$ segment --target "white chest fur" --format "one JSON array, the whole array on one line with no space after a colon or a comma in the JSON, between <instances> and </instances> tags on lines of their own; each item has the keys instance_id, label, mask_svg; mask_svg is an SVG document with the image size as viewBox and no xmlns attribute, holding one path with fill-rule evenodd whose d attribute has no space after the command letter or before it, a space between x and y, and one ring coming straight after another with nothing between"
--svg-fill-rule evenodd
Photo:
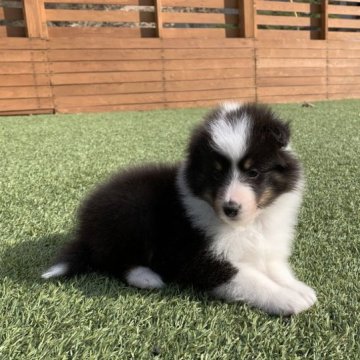
<instances>
[{"instance_id":1,"label":"white chest fur","mask_svg":"<svg viewBox=\"0 0 360 360\"><path fill-rule=\"evenodd\" d=\"M282 195L273 204L261 212L252 224L250 224L245 227L232 227L226 224L219 225L216 230L213 228L211 251L217 256L221 256L229 261L234 265L240 262L251 263L258 267L262 267L264 263L276 258L285 259L290 255L294 228L297 218L298 209L301 202L301 191L296 191Z\"/></svg>"}]
</instances>

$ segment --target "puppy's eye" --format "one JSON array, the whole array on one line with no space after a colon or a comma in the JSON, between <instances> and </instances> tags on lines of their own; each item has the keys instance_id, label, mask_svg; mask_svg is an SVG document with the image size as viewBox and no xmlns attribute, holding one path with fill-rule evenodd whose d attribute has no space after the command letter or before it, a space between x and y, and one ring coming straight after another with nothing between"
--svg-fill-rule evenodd
<instances>
[{"instance_id":1,"label":"puppy's eye","mask_svg":"<svg viewBox=\"0 0 360 360\"><path fill-rule=\"evenodd\" d=\"M213 167L214 165L214 169L219 172L221 172L223 170L223 166L217 161L215 161Z\"/></svg>"},{"instance_id":2,"label":"puppy's eye","mask_svg":"<svg viewBox=\"0 0 360 360\"><path fill-rule=\"evenodd\" d=\"M259 176L259 171L255 169L251 169L247 171L247 175L251 178L255 179L256 178Z\"/></svg>"}]
</instances>

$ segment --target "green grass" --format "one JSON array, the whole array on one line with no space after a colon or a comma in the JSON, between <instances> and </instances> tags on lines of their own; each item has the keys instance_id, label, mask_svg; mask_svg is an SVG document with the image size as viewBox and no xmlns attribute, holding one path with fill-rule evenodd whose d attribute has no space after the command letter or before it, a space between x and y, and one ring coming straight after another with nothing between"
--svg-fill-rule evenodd
<instances>
[{"instance_id":1,"label":"green grass","mask_svg":"<svg viewBox=\"0 0 360 360\"><path fill-rule=\"evenodd\" d=\"M315 108L304 108L297 105L274 106L283 117L292 120L293 144L304 164L307 176L307 190L300 218L292 263L299 277L317 290L319 302L311 310L289 319L272 317L242 304L226 304L190 290L182 291L173 286L161 291L141 291L102 276L90 275L67 281L41 281L39 274L48 265L58 249L69 237L74 221L74 213L81 199L93 186L118 168L150 161L173 161L181 159L189 132L206 110L191 110L113 113L109 114L40 116L0 118L0 359L27 359L106 359L305 359L358 359L360 352L360 229L359 225L360 193L360 101L316 103Z\"/></svg>"}]
</instances>

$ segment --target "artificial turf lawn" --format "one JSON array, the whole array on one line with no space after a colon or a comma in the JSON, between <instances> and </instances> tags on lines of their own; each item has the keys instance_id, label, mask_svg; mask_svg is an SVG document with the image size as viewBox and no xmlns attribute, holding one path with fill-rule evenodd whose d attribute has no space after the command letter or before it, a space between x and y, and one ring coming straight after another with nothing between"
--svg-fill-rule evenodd
<instances>
[{"instance_id":1,"label":"artificial turf lawn","mask_svg":"<svg viewBox=\"0 0 360 360\"><path fill-rule=\"evenodd\" d=\"M300 217L292 263L299 277L317 290L319 302L311 310L289 319L272 317L242 304L226 304L190 290L182 291L175 287L169 287L161 291L141 291L101 276L89 275L65 281L42 281L38 276L50 262L61 244L68 240L74 223L74 214L79 202L91 187L119 168L145 162L181 160L189 132L206 110L189 110L70 115L53 115L0 118L0 359L87 359L305 359L358 359L360 352L360 240L359 213L360 203L359 166L360 144L360 101L321 102L309 109L298 105L279 105L274 107L284 118L292 120L293 144L303 162L307 176L307 189Z\"/></svg>"}]
</instances>

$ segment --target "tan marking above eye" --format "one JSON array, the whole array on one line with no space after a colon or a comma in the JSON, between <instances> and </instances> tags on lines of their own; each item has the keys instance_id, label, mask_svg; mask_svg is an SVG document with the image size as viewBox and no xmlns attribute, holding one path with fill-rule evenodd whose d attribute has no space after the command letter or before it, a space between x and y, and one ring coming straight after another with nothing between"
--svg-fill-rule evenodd
<instances>
[{"instance_id":1,"label":"tan marking above eye","mask_svg":"<svg viewBox=\"0 0 360 360\"><path fill-rule=\"evenodd\" d=\"M244 169L244 170L248 170L252 167L253 163L253 160L251 158L247 158L244 163L243 165Z\"/></svg>"}]
</instances>

